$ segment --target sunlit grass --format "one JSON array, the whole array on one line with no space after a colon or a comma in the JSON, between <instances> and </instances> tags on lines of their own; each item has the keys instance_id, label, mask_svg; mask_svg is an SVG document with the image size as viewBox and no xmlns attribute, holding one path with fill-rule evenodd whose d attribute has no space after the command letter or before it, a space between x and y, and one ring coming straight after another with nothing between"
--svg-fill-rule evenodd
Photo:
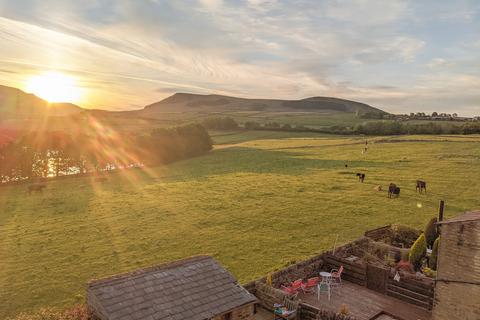
<instances>
[{"instance_id":1,"label":"sunlit grass","mask_svg":"<svg viewBox=\"0 0 480 320\"><path fill-rule=\"evenodd\" d=\"M136 170L111 175L106 183L97 182L92 178L64 179L49 182L44 194L27 195L26 186L0 187L0 317L48 305L65 306L84 301L86 282L91 279L197 254L212 254L243 282L256 278L295 260L303 259L331 247L338 234L339 242L345 242L360 236L367 229L391 223L400 223L421 227L436 212L439 199L447 200L446 215L451 216L462 211L480 207L480 137L397 137L390 140L413 140L391 143L382 137L370 140L368 153L361 154L365 138L316 136L287 139L283 136L270 136L268 140L260 140L251 133L247 133L247 138L232 134L231 140L222 137L222 144L241 142L234 146L217 150L205 156L163 167L152 168L147 172ZM373 191L375 185L385 185L396 182L402 189L400 199L387 199L386 193ZM418 178L427 180L428 195L415 194L415 183ZM356 171L366 172L365 184L358 183L355 176ZM382 139L385 143L372 143Z\"/></svg>"}]
</instances>

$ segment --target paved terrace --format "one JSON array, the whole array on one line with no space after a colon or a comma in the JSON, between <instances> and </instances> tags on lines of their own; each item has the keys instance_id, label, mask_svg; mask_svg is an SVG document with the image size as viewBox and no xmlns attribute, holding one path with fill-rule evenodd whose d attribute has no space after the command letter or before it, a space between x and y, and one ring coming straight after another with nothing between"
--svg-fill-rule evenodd
<instances>
[{"instance_id":1,"label":"paved terrace","mask_svg":"<svg viewBox=\"0 0 480 320\"><path fill-rule=\"evenodd\" d=\"M382 319L407 320L431 320L431 314L430 312L416 306L374 291L347 281L343 281L340 288L332 288L332 294L329 302L327 295L322 294L319 301L316 294L300 294L299 297L302 302L321 309L329 309L333 311L338 312L342 304L346 304L349 310L351 315L355 317L359 320ZM388 317L374 317L383 311L394 316L394 318Z\"/></svg>"}]
</instances>

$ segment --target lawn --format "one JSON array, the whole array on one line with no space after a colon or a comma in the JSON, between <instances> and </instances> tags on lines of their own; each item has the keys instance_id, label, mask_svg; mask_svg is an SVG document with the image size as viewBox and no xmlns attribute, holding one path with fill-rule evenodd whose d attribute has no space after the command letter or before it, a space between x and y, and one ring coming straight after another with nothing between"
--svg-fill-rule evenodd
<instances>
[{"instance_id":1,"label":"lawn","mask_svg":"<svg viewBox=\"0 0 480 320\"><path fill-rule=\"evenodd\" d=\"M365 137L308 136L265 136L261 133L245 133L221 136L223 146L204 156L162 167L112 174L107 182L99 183L89 178L63 179L49 182L44 194L27 195L26 186L0 187L0 318L45 306L62 307L84 301L87 280L198 254L212 254L242 282L254 279L276 269L323 251L333 246L336 238L342 243L361 236L365 230L391 223L402 223L421 228L436 212L439 199L445 199L447 218L469 209L480 208L480 136L419 136L369 139L369 151L362 155ZM375 185L385 186L392 181L402 188L400 199L388 199L385 192L373 191ZM418 177L427 181L428 195L415 194L415 181ZM356 181L355 172L366 172L365 184Z\"/></svg>"}]
</instances>

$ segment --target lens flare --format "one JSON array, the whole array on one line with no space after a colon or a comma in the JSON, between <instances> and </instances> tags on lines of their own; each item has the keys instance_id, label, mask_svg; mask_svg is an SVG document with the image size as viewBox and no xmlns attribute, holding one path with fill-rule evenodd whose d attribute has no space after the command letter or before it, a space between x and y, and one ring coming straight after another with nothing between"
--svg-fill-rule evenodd
<instances>
[{"instance_id":1,"label":"lens flare","mask_svg":"<svg viewBox=\"0 0 480 320\"><path fill-rule=\"evenodd\" d=\"M25 88L27 92L33 93L37 96L50 102L62 102L79 103L82 96L82 90L76 85L76 79L68 75L58 72L47 72L42 74L31 76L26 82Z\"/></svg>"}]
</instances>

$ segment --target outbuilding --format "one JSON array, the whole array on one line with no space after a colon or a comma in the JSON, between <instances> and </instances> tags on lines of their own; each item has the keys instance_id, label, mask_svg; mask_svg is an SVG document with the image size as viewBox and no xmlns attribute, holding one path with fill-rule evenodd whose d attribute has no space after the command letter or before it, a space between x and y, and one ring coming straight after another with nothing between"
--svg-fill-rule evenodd
<instances>
[{"instance_id":1,"label":"outbuilding","mask_svg":"<svg viewBox=\"0 0 480 320\"><path fill-rule=\"evenodd\" d=\"M437 224L440 230L440 238L437 265L437 274L433 315L433 320L476 320L480 319L480 211L474 211L465 213L452 219L438 222Z\"/></svg>"},{"instance_id":2,"label":"outbuilding","mask_svg":"<svg viewBox=\"0 0 480 320\"><path fill-rule=\"evenodd\" d=\"M161 319L180 320L240 320L252 320L254 315L254 306L257 301L256 297L240 286L232 275L210 256L197 256L170 263L156 266L106 278L92 281L88 284L87 295L88 307L95 317L101 320L157 320Z\"/></svg>"}]
</instances>

